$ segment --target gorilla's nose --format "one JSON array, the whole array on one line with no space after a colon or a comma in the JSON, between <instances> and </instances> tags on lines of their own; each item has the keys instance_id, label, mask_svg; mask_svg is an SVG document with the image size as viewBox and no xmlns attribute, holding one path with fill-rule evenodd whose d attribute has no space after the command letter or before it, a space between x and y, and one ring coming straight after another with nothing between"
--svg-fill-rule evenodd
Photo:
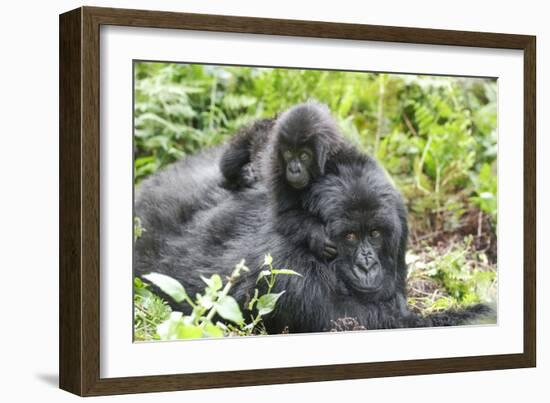
<instances>
[{"instance_id":1,"label":"gorilla's nose","mask_svg":"<svg viewBox=\"0 0 550 403\"><path fill-rule=\"evenodd\" d=\"M371 265L375 260L374 254L371 250L367 250L363 252L361 256L363 261L364 261L366 265Z\"/></svg>"},{"instance_id":2,"label":"gorilla's nose","mask_svg":"<svg viewBox=\"0 0 550 403\"><path fill-rule=\"evenodd\" d=\"M361 261L357 263L357 266L362 270L367 273L377 266L377 264L375 260L373 259L368 260L370 261Z\"/></svg>"},{"instance_id":3,"label":"gorilla's nose","mask_svg":"<svg viewBox=\"0 0 550 403\"><path fill-rule=\"evenodd\" d=\"M289 173L296 175L300 173L300 169L299 166L292 164L291 163L288 167Z\"/></svg>"}]
</instances>

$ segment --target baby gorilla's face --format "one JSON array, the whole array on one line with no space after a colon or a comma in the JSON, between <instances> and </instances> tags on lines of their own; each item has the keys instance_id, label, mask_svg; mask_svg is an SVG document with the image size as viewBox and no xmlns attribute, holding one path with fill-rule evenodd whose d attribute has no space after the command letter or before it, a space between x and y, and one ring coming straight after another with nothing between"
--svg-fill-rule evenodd
<instances>
[{"instance_id":1,"label":"baby gorilla's face","mask_svg":"<svg viewBox=\"0 0 550 403\"><path fill-rule=\"evenodd\" d=\"M311 172L314 156L313 152L309 147L293 148L288 147L281 150L285 166L286 179L289 185L295 189L299 190L304 188L309 184L311 177Z\"/></svg>"}]
</instances>

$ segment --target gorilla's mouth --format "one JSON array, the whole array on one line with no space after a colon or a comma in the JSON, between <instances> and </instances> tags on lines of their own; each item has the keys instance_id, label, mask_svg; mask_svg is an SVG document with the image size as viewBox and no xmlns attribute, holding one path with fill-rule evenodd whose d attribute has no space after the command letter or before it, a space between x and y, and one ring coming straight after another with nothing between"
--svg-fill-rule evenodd
<instances>
[{"instance_id":1,"label":"gorilla's mouth","mask_svg":"<svg viewBox=\"0 0 550 403\"><path fill-rule=\"evenodd\" d=\"M287 177L287 179L289 183L294 189L299 190L303 189L304 188L308 185L309 180L308 179L303 177L298 179L292 180L293 179Z\"/></svg>"},{"instance_id":2,"label":"gorilla's mouth","mask_svg":"<svg viewBox=\"0 0 550 403\"><path fill-rule=\"evenodd\" d=\"M290 186L297 190L305 188L309 183L309 178L310 176L308 171L306 170L293 171L287 168L286 173L286 180Z\"/></svg>"},{"instance_id":3,"label":"gorilla's mouth","mask_svg":"<svg viewBox=\"0 0 550 403\"><path fill-rule=\"evenodd\" d=\"M352 268L351 272L353 279L351 282L351 286L362 293L376 293L382 289L384 276L381 265L377 262L374 262L368 266L364 265L355 264Z\"/></svg>"}]
</instances>

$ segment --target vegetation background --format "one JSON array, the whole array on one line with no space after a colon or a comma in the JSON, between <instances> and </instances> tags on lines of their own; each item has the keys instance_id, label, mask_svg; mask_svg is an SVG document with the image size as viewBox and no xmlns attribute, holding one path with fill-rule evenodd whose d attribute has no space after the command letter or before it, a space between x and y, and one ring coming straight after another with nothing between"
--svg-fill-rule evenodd
<instances>
[{"instance_id":1,"label":"vegetation background","mask_svg":"<svg viewBox=\"0 0 550 403\"><path fill-rule=\"evenodd\" d=\"M497 278L496 273L497 187L496 165L497 151L497 82L492 79L313 70L216 66L147 62L134 64L135 84L135 184L167 164L203 148L223 142L244 126L261 117L271 117L297 103L313 98L328 105L346 137L361 149L377 157L407 201L411 234L407 261L409 265L409 304L420 313L459 307L482 301L491 302L496 299ZM135 340L158 339L156 329L170 314L169 307L136 278L135 307Z\"/></svg>"}]
</instances>

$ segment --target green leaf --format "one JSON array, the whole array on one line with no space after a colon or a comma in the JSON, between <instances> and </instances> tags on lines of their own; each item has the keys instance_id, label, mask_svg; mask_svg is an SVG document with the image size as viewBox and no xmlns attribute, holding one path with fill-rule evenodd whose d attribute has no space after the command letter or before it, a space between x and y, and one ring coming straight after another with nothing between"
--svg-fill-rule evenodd
<instances>
[{"instance_id":1,"label":"green leaf","mask_svg":"<svg viewBox=\"0 0 550 403\"><path fill-rule=\"evenodd\" d=\"M222 101L222 105L227 109L232 110L237 110L246 108L251 106L255 104L257 100L253 97L244 95L226 94Z\"/></svg>"},{"instance_id":2,"label":"green leaf","mask_svg":"<svg viewBox=\"0 0 550 403\"><path fill-rule=\"evenodd\" d=\"M166 149L168 148L169 140L167 137L159 136L153 136L155 137L148 138L145 142L145 147L149 149L159 148Z\"/></svg>"},{"instance_id":3,"label":"green leaf","mask_svg":"<svg viewBox=\"0 0 550 403\"><path fill-rule=\"evenodd\" d=\"M267 276L270 276L272 272L271 270L262 270L259 274L257 279L256 282L258 282L263 278Z\"/></svg>"},{"instance_id":4,"label":"green leaf","mask_svg":"<svg viewBox=\"0 0 550 403\"><path fill-rule=\"evenodd\" d=\"M146 288L146 284L143 283L139 277L135 277L134 280L134 287L137 288Z\"/></svg>"},{"instance_id":5,"label":"green leaf","mask_svg":"<svg viewBox=\"0 0 550 403\"><path fill-rule=\"evenodd\" d=\"M157 326L157 333L162 340L192 339L201 338L203 334L203 331L201 327L191 324L186 324L185 318L189 317L182 318L182 312L172 312L169 318Z\"/></svg>"},{"instance_id":6,"label":"green leaf","mask_svg":"<svg viewBox=\"0 0 550 403\"><path fill-rule=\"evenodd\" d=\"M491 193L487 192L484 192L480 193L479 197L482 199L493 199L495 196Z\"/></svg>"},{"instance_id":7,"label":"green leaf","mask_svg":"<svg viewBox=\"0 0 550 403\"><path fill-rule=\"evenodd\" d=\"M206 323L203 329L204 335L207 337L214 337L216 338L225 336L224 335L224 331L220 328L210 322Z\"/></svg>"},{"instance_id":8,"label":"green leaf","mask_svg":"<svg viewBox=\"0 0 550 403\"><path fill-rule=\"evenodd\" d=\"M238 304L234 298L230 296L224 296L218 300L215 304L216 309L218 314L223 318L231 321L237 324L242 324L244 321L244 319Z\"/></svg>"},{"instance_id":9,"label":"green leaf","mask_svg":"<svg viewBox=\"0 0 550 403\"><path fill-rule=\"evenodd\" d=\"M263 316L273 311L279 298L284 292L284 291L278 293L271 293L263 295L258 299L257 307L259 316Z\"/></svg>"},{"instance_id":10,"label":"green leaf","mask_svg":"<svg viewBox=\"0 0 550 403\"><path fill-rule=\"evenodd\" d=\"M453 306L453 302L451 298L447 297L442 297L434 302L432 305L432 309L437 310L442 310L449 309Z\"/></svg>"},{"instance_id":11,"label":"green leaf","mask_svg":"<svg viewBox=\"0 0 550 403\"><path fill-rule=\"evenodd\" d=\"M206 295L196 294L196 300L198 304L207 310L209 310L214 304L214 302L210 295Z\"/></svg>"},{"instance_id":12,"label":"green leaf","mask_svg":"<svg viewBox=\"0 0 550 403\"><path fill-rule=\"evenodd\" d=\"M206 278L202 276L200 276L203 282L205 282L209 288L213 291L217 291L221 289L223 284L222 285L222 280L220 276L216 274L213 274L210 278Z\"/></svg>"},{"instance_id":13,"label":"green leaf","mask_svg":"<svg viewBox=\"0 0 550 403\"><path fill-rule=\"evenodd\" d=\"M297 275L301 277L303 276L299 273L295 271L288 269L274 269L270 271L272 272L270 273L278 275L280 274L285 275Z\"/></svg>"},{"instance_id":14,"label":"green leaf","mask_svg":"<svg viewBox=\"0 0 550 403\"><path fill-rule=\"evenodd\" d=\"M263 265L266 266L270 266L272 264L273 260L271 254L266 254L264 258L264 262Z\"/></svg>"},{"instance_id":15,"label":"green leaf","mask_svg":"<svg viewBox=\"0 0 550 403\"><path fill-rule=\"evenodd\" d=\"M198 326L192 325L186 325L182 323L177 328L177 339L193 339L202 338L203 334L203 330Z\"/></svg>"},{"instance_id":16,"label":"green leaf","mask_svg":"<svg viewBox=\"0 0 550 403\"><path fill-rule=\"evenodd\" d=\"M157 334L160 336L161 340L172 340L177 339L178 331L178 327L183 324L181 320L182 316L182 312L171 312L170 317L157 326Z\"/></svg>"},{"instance_id":17,"label":"green leaf","mask_svg":"<svg viewBox=\"0 0 550 403\"><path fill-rule=\"evenodd\" d=\"M139 286L134 286L134 295L136 296L140 296L143 298L148 298L152 295L153 295L151 291L144 287L146 286L137 287Z\"/></svg>"},{"instance_id":18,"label":"green leaf","mask_svg":"<svg viewBox=\"0 0 550 403\"><path fill-rule=\"evenodd\" d=\"M135 218L134 216L134 241L136 241L144 234L142 233L146 231L145 230L142 226L142 223L140 218L136 216Z\"/></svg>"},{"instance_id":19,"label":"green leaf","mask_svg":"<svg viewBox=\"0 0 550 403\"><path fill-rule=\"evenodd\" d=\"M156 273L150 273L142 277L154 284L178 303L184 300L186 296L185 288L176 280L168 276L162 274Z\"/></svg>"}]
</instances>

